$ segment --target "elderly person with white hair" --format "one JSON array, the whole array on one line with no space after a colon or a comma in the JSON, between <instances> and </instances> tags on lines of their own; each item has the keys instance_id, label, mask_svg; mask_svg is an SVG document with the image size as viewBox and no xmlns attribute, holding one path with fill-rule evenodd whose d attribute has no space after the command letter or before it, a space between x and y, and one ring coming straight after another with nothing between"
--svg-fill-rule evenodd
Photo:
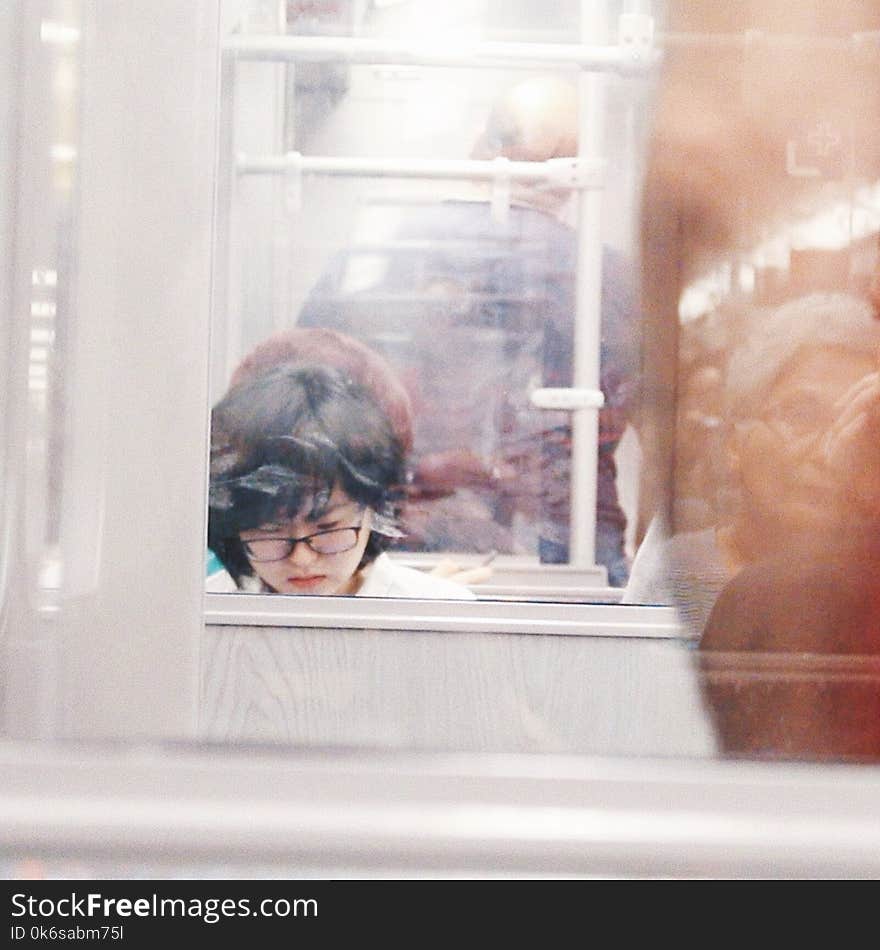
<instances>
[{"instance_id":1,"label":"elderly person with white hair","mask_svg":"<svg viewBox=\"0 0 880 950\"><path fill-rule=\"evenodd\" d=\"M842 461L855 444L850 432L860 424L857 396L865 403L876 393L880 329L868 303L847 294L815 294L790 301L774 310L756 312L749 320L748 338L731 354L725 377L723 435L727 484L721 494L726 503L716 526L663 538L658 522L639 550L623 600L627 603L675 603L695 633L701 632L720 590L746 565L787 550L794 557L800 544L823 534L845 532L850 524L864 517L864 507L852 504L856 471Z\"/></svg>"}]
</instances>

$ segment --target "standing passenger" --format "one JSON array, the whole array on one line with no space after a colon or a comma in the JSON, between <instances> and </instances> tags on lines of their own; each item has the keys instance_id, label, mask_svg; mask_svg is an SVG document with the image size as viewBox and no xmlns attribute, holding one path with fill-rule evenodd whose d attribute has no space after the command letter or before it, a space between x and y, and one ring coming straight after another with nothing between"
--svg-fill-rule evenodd
<instances>
[{"instance_id":1,"label":"standing passenger","mask_svg":"<svg viewBox=\"0 0 880 950\"><path fill-rule=\"evenodd\" d=\"M299 325L333 327L381 348L410 387L416 411L413 491L421 494L422 534L417 544L424 549L538 554L544 563L566 563L569 557L571 418L567 412L540 410L530 404L529 395L536 386L572 386L578 235L568 218L570 192L514 186L506 220L496 220L485 188L401 211L390 248L367 248L376 279L368 286L349 277L357 270L358 246L347 247L333 260L300 312ZM624 542L626 519L617 495L615 452L626 425L638 367L638 319L633 280L623 255L606 246L602 261L602 330L601 383L606 405L600 412L597 473L596 562L606 566L610 585L624 585L629 571ZM477 158L540 161L577 155L577 93L571 84L556 77L536 77L511 87L495 104L474 153Z\"/></svg>"}]
</instances>

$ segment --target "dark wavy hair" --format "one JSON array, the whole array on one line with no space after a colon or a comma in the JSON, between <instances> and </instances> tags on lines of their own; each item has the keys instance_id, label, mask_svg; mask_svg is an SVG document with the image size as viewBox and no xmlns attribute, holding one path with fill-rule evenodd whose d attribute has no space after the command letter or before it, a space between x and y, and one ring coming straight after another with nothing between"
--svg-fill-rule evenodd
<instances>
[{"instance_id":1,"label":"dark wavy hair","mask_svg":"<svg viewBox=\"0 0 880 950\"><path fill-rule=\"evenodd\" d=\"M245 380L232 387L212 411L211 439L208 544L237 583L255 574L239 538L240 532L301 514L311 519L320 517L335 487L339 487L353 500L374 510L373 527L360 567L369 563L397 537L401 537L400 522L405 490L406 450L388 417L369 390L334 368L290 363Z\"/></svg>"}]
</instances>

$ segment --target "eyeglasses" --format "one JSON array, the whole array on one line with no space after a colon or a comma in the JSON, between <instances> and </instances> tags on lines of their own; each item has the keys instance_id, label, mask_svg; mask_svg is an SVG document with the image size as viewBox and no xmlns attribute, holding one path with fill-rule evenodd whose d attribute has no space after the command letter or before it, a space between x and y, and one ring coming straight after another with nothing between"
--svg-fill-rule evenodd
<instances>
[{"instance_id":1,"label":"eyeglasses","mask_svg":"<svg viewBox=\"0 0 880 950\"><path fill-rule=\"evenodd\" d=\"M364 525L326 530L298 538L268 537L241 541L248 559L254 562L270 562L283 560L290 556L298 543L304 543L317 554L330 555L343 553L352 549L357 545L360 531Z\"/></svg>"}]
</instances>

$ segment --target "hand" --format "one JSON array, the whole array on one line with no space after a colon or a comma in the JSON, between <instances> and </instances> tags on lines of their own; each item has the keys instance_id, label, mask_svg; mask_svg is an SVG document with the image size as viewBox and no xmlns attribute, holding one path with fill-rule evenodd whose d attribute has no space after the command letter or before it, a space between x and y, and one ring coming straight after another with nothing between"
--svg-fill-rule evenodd
<instances>
[{"instance_id":1,"label":"hand","mask_svg":"<svg viewBox=\"0 0 880 950\"><path fill-rule=\"evenodd\" d=\"M434 576L447 578L464 585L485 583L493 574L491 566L484 564L466 568L451 559L442 559L429 573Z\"/></svg>"},{"instance_id":2,"label":"hand","mask_svg":"<svg viewBox=\"0 0 880 950\"><path fill-rule=\"evenodd\" d=\"M827 465L840 481L845 498L854 502L873 516L880 515L880 371L867 375L852 386L836 403L840 414L823 440L823 451Z\"/></svg>"},{"instance_id":3,"label":"hand","mask_svg":"<svg viewBox=\"0 0 880 950\"><path fill-rule=\"evenodd\" d=\"M878 241L878 249L877 253L878 257L873 278L868 291L868 298L874 310L875 317L880 320L880 241Z\"/></svg>"}]
</instances>

